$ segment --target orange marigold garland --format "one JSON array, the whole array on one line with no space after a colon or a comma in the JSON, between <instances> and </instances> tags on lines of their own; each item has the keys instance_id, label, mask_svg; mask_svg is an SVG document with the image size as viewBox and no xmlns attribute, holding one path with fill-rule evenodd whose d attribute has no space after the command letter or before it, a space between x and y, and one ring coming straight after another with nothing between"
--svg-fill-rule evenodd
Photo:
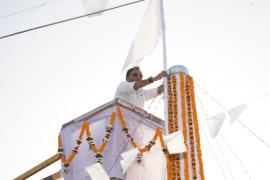
<instances>
[{"instance_id":1,"label":"orange marigold garland","mask_svg":"<svg viewBox=\"0 0 270 180\"><path fill-rule=\"evenodd\" d=\"M192 103L191 99L190 84L189 77L187 77L186 82L186 89L187 101L188 117L189 135L190 144L191 148L191 159L192 171L192 175L193 179L197 179L196 165L195 152L195 145L194 136L193 121Z\"/></svg>"},{"instance_id":2,"label":"orange marigold garland","mask_svg":"<svg viewBox=\"0 0 270 180\"><path fill-rule=\"evenodd\" d=\"M159 129L157 129L155 134L151 141L143 148L139 148L139 152L137 156L137 162L140 163L143 159L143 153L150 151L151 148L154 144L155 146L155 140L156 142L157 138L162 136L162 131ZM117 112L119 117L120 123L122 126L123 127L122 130L126 135L126 136L131 144L133 148L137 148L137 144L134 140L132 136L130 135L129 130L127 126L122 113L119 106L117 106ZM161 147L163 148L163 152L167 152L167 148L165 147Z\"/></svg>"},{"instance_id":3,"label":"orange marigold garland","mask_svg":"<svg viewBox=\"0 0 270 180\"><path fill-rule=\"evenodd\" d=\"M111 117L109 124L106 128L106 133L102 143L99 148L96 147L94 143L94 139L92 138L90 133L88 121L84 123L87 124L86 129L87 138L86 139L88 142L89 148L96 154L95 156L97 160L97 162L102 164L103 162L103 158L102 154L105 149L106 146L112 132L116 113L114 112L112 112Z\"/></svg>"},{"instance_id":4,"label":"orange marigold garland","mask_svg":"<svg viewBox=\"0 0 270 180\"><path fill-rule=\"evenodd\" d=\"M181 101L182 113L181 111L182 118L183 134L184 138L184 142L187 148L187 132L186 115L186 104L185 85L185 78L183 73L180 73L180 85ZM184 170L184 174L185 180L189 180L189 164L188 155L188 151L183 154L184 158L184 164L185 166Z\"/></svg>"},{"instance_id":5,"label":"orange marigold garland","mask_svg":"<svg viewBox=\"0 0 270 180\"><path fill-rule=\"evenodd\" d=\"M177 98L178 100L177 95L177 83L176 76L175 74L172 78L173 86L173 111L174 117L173 115L174 119L174 132L177 132L179 130L178 125L179 124L178 119L178 111ZM175 179L181 179L180 172L180 155L178 154L174 154L176 155L172 155L170 156L174 156L174 167L175 175L176 175Z\"/></svg>"},{"instance_id":6,"label":"orange marigold garland","mask_svg":"<svg viewBox=\"0 0 270 180\"><path fill-rule=\"evenodd\" d=\"M168 101L168 132L170 133L174 132L173 112L173 103L172 86L171 84L172 82L170 78L167 82ZM168 180L170 180L174 179L175 175L175 169L174 156L170 155L167 155L167 174Z\"/></svg>"},{"instance_id":7,"label":"orange marigold garland","mask_svg":"<svg viewBox=\"0 0 270 180\"><path fill-rule=\"evenodd\" d=\"M112 112L111 118L109 124L106 128L106 133L104 139L103 137L103 142L99 148L97 148L92 137L91 136L89 128L90 125L87 121L83 122L79 137L76 141L76 145L72 151L72 152L68 159L66 159L63 150L61 138L60 134L59 133L58 140L58 154L61 159L61 160L64 165L64 172L67 173L69 172L69 163L73 160L75 156L78 152L80 144L81 144L84 132L86 133L87 137L86 139L88 143L90 150L96 154L97 161L98 163L102 163L103 158L102 154L106 147L107 143L108 142L113 129L113 126L115 118L116 112ZM155 143L155 142L159 136L159 138L161 143L162 149L165 155L167 160L168 160L168 151L163 139L163 135L161 129L157 128L154 136L152 139L145 147L141 148L139 148L140 153L138 155L137 162L139 163L142 161L143 153L150 151L151 147L156 144ZM137 144L128 132L130 131L127 127L121 111L119 105L117 108L117 112L119 117L120 123L123 127L123 131L125 132L127 137L133 148L137 148Z\"/></svg>"},{"instance_id":8,"label":"orange marigold garland","mask_svg":"<svg viewBox=\"0 0 270 180\"><path fill-rule=\"evenodd\" d=\"M168 127L169 133L172 133L174 129L173 118L173 100L172 93L171 80L168 80L167 83L168 100L168 123L169 123Z\"/></svg>"},{"instance_id":9,"label":"orange marigold garland","mask_svg":"<svg viewBox=\"0 0 270 180\"><path fill-rule=\"evenodd\" d=\"M94 145L93 139L90 135L89 124L87 121L83 122L81 131L80 132L79 137L76 141L76 145L72 151L72 152L68 159L66 159L64 154L63 151L61 137L59 133L58 140L58 154L61 159L61 160L64 165L64 170L67 174L69 171L69 163L73 160L75 156L78 152L80 145L81 144L84 132L86 132L87 137L86 140L88 141L89 147L94 153L96 153L97 162L102 163L102 152L103 152L105 148L109 138L112 131L115 117L115 112L113 112L111 116L110 122L106 132L106 134L103 140L103 142L99 148L96 148L95 143Z\"/></svg>"},{"instance_id":10,"label":"orange marigold garland","mask_svg":"<svg viewBox=\"0 0 270 180\"><path fill-rule=\"evenodd\" d=\"M205 179L204 174L202 158L202 154L200 146L200 139L199 128L197 115L195 99L194 86L193 78L191 76L190 79L191 94L192 104L192 105L194 121L194 125L196 136L197 147L197 151L199 163L200 170L199 175L200 173L201 180L204 180Z\"/></svg>"}]
</instances>

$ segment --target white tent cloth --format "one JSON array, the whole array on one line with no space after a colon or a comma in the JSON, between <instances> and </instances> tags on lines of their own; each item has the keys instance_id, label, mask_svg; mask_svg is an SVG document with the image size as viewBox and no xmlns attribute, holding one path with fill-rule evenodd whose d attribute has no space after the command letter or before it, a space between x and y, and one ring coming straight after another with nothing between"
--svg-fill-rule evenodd
<instances>
[{"instance_id":1,"label":"white tent cloth","mask_svg":"<svg viewBox=\"0 0 270 180\"><path fill-rule=\"evenodd\" d=\"M162 172L162 159L163 153L159 144L159 143L152 147L150 153L145 153L143 163L140 165L134 162L124 175L120 162L122 153L131 149L131 145L129 144L127 139L122 131L122 127L119 122L118 116L116 116L114 128L106 148L103 154L103 168L110 177L117 177L130 180L137 180L139 174L141 180L148 179L153 176L157 180L161 178ZM134 138L138 145L144 146L151 140L155 133L156 127L162 127L161 125L142 117L134 112L130 111L129 109L121 108L124 117L131 134L134 134ZM95 154L91 151L90 151L86 140L86 135L84 134L78 153L70 164L70 172L67 174L63 172L64 168L62 165L62 174L66 180L85 180L91 179L84 168L96 163ZM94 143L99 147L105 134L105 128L109 121L112 112L116 110L116 106L114 106L104 110L87 120L90 125L90 131L91 135L94 139ZM66 127L61 130L61 137L65 156L69 157L79 135L83 122L77 122Z\"/></svg>"}]
</instances>

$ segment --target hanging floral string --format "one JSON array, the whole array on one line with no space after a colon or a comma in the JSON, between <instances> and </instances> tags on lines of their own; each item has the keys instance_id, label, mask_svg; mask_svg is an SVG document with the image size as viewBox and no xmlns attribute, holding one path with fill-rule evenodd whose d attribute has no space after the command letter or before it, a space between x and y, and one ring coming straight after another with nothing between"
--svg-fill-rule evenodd
<instances>
[{"instance_id":1,"label":"hanging floral string","mask_svg":"<svg viewBox=\"0 0 270 180\"><path fill-rule=\"evenodd\" d=\"M171 80L170 78L167 82L168 101L168 132L170 133L174 132L173 111L173 101ZM167 174L168 180L173 180L175 175L175 168L174 157L169 155L168 154L167 161Z\"/></svg>"},{"instance_id":2,"label":"hanging floral string","mask_svg":"<svg viewBox=\"0 0 270 180\"><path fill-rule=\"evenodd\" d=\"M177 96L177 91L176 87L177 87L176 75L173 75L169 81L167 86L168 88L168 123L169 131L170 133L175 132L179 130L178 125L178 115ZM180 177L180 158L179 154L171 154L173 155L168 155L170 163L167 163L167 175L170 176L171 179L179 179Z\"/></svg>"},{"instance_id":3,"label":"hanging floral string","mask_svg":"<svg viewBox=\"0 0 270 180\"><path fill-rule=\"evenodd\" d=\"M194 130L193 126L194 124L193 118L192 103L191 99L190 84L190 79L191 78L187 77L186 82L186 92L187 104L188 118L189 134L189 138L191 149L191 153L190 153L192 169L192 175L193 179L197 179L196 161L195 156L195 143L194 139L195 139L194 134Z\"/></svg>"},{"instance_id":4,"label":"hanging floral string","mask_svg":"<svg viewBox=\"0 0 270 180\"><path fill-rule=\"evenodd\" d=\"M155 141L156 141L158 137L162 138L162 131L158 128L156 131L154 136L150 142L142 148L138 148L140 153L137 156L137 162L140 164L143 158L143 153L150 151L151 148L154 144L155 146ZM136 142L135 142L133 137L130 135L129 130L127 126L122 113L119 106L117 106L117 113L119 117L120 123L122 126L123 127L122 130L125 134L133 148L137 148L138 147ZM166 146L162 147L165 152L164 148L165 150L166 148Z\"/></svg>"},{"instance_id":5,"label":"hanging floral string","mask_svg":"<svg viewBox=\"0 0 270 180\"><path fill-rule=\"evenodd\" d=\"M183 73L180 73L180 87L181 101L182 113L181 111L182 120L182 124L183 130L182 128L184 138L184 142L187 148L187 132L186 115L186 104L185 85L185 78ZM188 151L187 151L183 154L184 158L184 164L185 166L184 171L184 175L185 179L189 180L189 166Z\"/></svg>"},{"instance_id":6,"label":"hanging floral string","mask_svg":"<svg viewBox=\"0 0 270 180\"><path fill-rule=\"evenodd\" d=\"M91 136L89 128L90 128L90 126L88 122L86 120L85 124L86 128L86 132L87 138L86 138L89 147L92 152L96 154L95 157L96 155L97 162L102 164L103 162L103 157L102 153L103 153L107 144L113 129L113 126L115 119L116 112L112 112L110 122L109 120L109 125L106 127L105 136L103 139L103 141L99 148L98 149L94 143L94 139Z\"/></svg>"},{"instance_id":7,"label":"hanging floral string","mask_svg":"<svg viewBox=\"0 0 270 180\"><path fill-rule=\"evenodd\" d=\"M76 141L76 145L72 151L71 155L70 155L67 160L66 158L63 151L62 143L60 134L59 133L58 140L58 154L61 159L61 160L64 165L64 170L67 174L69 171L69 165L72 161L78 152L85 131L87 137L86 139L88 143L89 147L89 148L92 152L96 154L97 162L102 163L102 159L103 159L102 153L103 153L109 140L111 134L113 130L114 121L115 121L116 112L112 112L111 117L109 124L106 128L106 131L105 136L102 143L99 148L97 148L94 142L94 140L91 136L89 123L86 120L82 125L82 127L80 132L79 137ZM139 163L141 162L143 157L143 153L150 151L150 150L155 143L158 137L159 137L160 142L161 144L162 150L166 156L167 161L168 159L168 153L169 155L167 148L163 139L163 135L162 130L158 128L156 131L154 136L150 142L142 148L138 148L140 153L138 155L137 162ZM117 113L119 117L120 123L122 125L123 129L122 129L129 141L133 148L137 148L137 144L132 137L129 132L129 128L127 126L122 113L119 106L117 106Z\"/></svg>"},{"instance_id":8,"label":"hanging floral string","mask_svg":"<svg viewBox=\"0 0 270 180\"><path fill-rule=\"evenodd\" d=\"M174 132L177 132L179 130L178 126L179 122L178 117L178 107L177 100L178 102L177 91L177 79L175 74L172 78L173 86L173 105L174 109L173 107L174 113ZM178 154L174 154L169 156L174 156L174 160L176 175L176 179L177 179L181 178L180 173L180 155Z\"/></svg>"},{"instance_id":9,"label":"hanging floral string","mask_svg":"<svg viewBox=\"0 0 270 180\"><path fill-rule=\"evenodd\" d=\"M76 141L76 145L72 151L72 152L68 159L66 159L64 154L63 151L62 143L60 134L59 133L58 140L58 154L61 159L61 160L64 165L64 170L67 174L69 171L69 166L70 162L74 159L75 156L78 152L80 145L81 144L84 132L86 132L87 137L86 139L88 142L89 148L96 154L97 162L102 163L102 152L103 152L105 148L111 133L113 129L113 126L115 118L115 112L112 112L111 117L109 124L109 125L106 130L106 134L104 138L103 137L103 142L99 148L96 147L93 141L93 139L90 135L89 124L86 120L82 125L82 127L80 132L79 137Z\"/></svg>"},{"instance_id":10,"label":"hanging floral string","mask_svg":"<svg viewBox=\"0 0 270 180\"><path fill-rule=\"evenodd\" d=\"M204 180L205 179L204 174L202 158L202 154L200 144L200 137L199 130L198 119L197 115L195 99L194 86L193 78L191 77L190 76L190 81L191 95L192 105L194 121L194 126L196 137L197 147L197 151L200 168L199 171L200 169L200 176L202 180Z\"/></svg>"}]
</instances>

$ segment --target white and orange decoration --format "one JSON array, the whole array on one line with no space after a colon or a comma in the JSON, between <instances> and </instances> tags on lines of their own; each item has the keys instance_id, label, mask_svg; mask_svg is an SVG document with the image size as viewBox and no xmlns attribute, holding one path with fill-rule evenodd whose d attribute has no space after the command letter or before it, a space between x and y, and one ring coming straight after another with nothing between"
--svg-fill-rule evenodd
<instances>
[{"instance_id":1,"label":"white and orange decoration","mask_svg":"<svg viewBox=\"0 0 270 180\"><path fill-rule=\"evenodd\" d=\"M176 154L168 155L167 172L167 180L191 180L205 180L204 175L202 157L200 142L199 126L198 123L196 108L194 93L193 78L186 73L180 71L180 72L173 73L167 83L168 98L167 103L168 110L167 111L168 122L167 127L168 128L167 132L172 133L182 129L185 144L187 148L186 152L180 154Z\"/></svg>"},{"instance_id":2,"label":"white and orange decoration","mask_svg":"<svg viewBox=\"0 0 270 180\"><path fill-rule=\"evenodd\" d=\"M109 124L106 129L105 138L104 136L103 141L99 148L95 146L94 140L91 136L90 129L90 125L87 121L83 122L81 130L78 138L76 142L76 146L73 149L71 155L67 158L65 157L62 145L62 141L59 133L58 140L58 154L65 168L65 170L64 168L65 173L69 173L69 164L72 162L79 150L80 145L84 134L85 132L87 137L86 140L88 142L89 148L96 156L97 162L102 164L102 154L104 151L109 140L110 136L112 132L116 114L118 115L120 123L122 127L122 131L125 133L126 137L133 148L137 148L139 149L139 153L137 158L137 162L141 164L143 154L146 152L150 151L152 146L154 146L158 138L159 138L160 143L168 163L169 154L165 143L163 137L163 133L161 129L157 128L153 138L149 142L148 144L143 147L138 147L137 144L129 132L129 128L128 128L124 119L124 117L121 110L119 106L117 106L116 111L117 112L112 112Z\"/></svg>"}]
</instances>

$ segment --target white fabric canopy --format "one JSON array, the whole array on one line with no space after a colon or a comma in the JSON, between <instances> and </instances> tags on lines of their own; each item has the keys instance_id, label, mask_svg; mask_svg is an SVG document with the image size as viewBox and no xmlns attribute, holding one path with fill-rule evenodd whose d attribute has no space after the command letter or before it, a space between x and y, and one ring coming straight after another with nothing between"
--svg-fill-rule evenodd
<instances>
[{"instance_id":1,"label":"white fabric canopy","mask_svg":"<svg viewBox=\"0 0 270 180\"><path fill-rule=\"evenodd\" d=\"M106 173L111 177L117 177L130 180L137 180L139 175L141 180L148 180L152 178L157 180L161 178L162 172L163 152L158 140L156 144L151 148L151 152L145 152L144 159L141 165L134 161L124 175L120 162L121 158L121 153L125 152L131 149L131 147L125 135L122 131L122 127L119 122L118 116L116 116L114 128L106 148L103 154L103 167ZM136 113L122 107L121 110L132 135L134 132L134 138L138 145L142 146L147 145L154 135L157 127L164 128L161 124L155 122L141 116ZM66 180L91 179L85 168L96 163L95 154L91 151L90 151L86 140L86 135L84 135L83 140L80 146L78 153L70 164L70 171L67 175L63 170L62 166L62 174ZM116 106L114 106L104 110L87 120L90 125L90 131L91 135L94 139L94 143L99 147L105 134L105 128L109 121L111 113L116 110ZM62 129L61 134L65 157L69 157L81 130L82 122L78 122L70 125Z\"/></svg>"}]
</instances>

